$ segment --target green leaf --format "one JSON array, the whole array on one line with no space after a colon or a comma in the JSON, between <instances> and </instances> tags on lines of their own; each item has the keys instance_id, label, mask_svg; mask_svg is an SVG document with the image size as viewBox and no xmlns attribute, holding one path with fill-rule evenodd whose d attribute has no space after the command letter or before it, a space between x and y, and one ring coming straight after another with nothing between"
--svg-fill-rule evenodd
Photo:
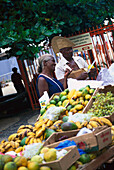
<instances>
[{"instance_id":1,"label":"green leaf","mask_svg":"<svg viewBox=\"0 0 114 170\"><path fill-rule=\"evenodd\" d=\"M22 55L22 51L18 51L17 50L16 55Z\"/></svg>"}]
</instances>

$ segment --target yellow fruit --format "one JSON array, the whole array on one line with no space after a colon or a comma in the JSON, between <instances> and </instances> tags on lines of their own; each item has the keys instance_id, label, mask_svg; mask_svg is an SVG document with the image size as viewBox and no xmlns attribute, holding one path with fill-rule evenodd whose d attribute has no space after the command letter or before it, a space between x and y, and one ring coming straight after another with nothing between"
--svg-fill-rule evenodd
<instances>
[{"instance_id":1,"label":"yellow fruit","mask_svg":"<svg viewBox=\"0 0 114 170\"><path fill-rule=\"evenodd\" d=\"M72 108L71 107L70 112L75 113L78 111L74 108Z\"/></svg>"},{"instance_id":2,"label":"yellow fruit","mask_svg":"<svg viewBox=\"0 0 114 170\"><path fill-rule=\"evenodd\" d=\"M92 66L90 64L88 67L89 70L91 68L89 67L94 68L94 66L90 67Z\"/></svg>"},{"instance_id":3,"label":"yellow fruit","mask_svg":"<svg viewBox=\"0 0 114 170\"><path fill-rule=\"evenodd\" d=\"M86 100L88 100L92 97L91 96L90 94L86 94L85 97Z\"/></svg>"},{"instance_id":4,"label":"yellow fruit","mask_svg":"<svg viewBox=\"0 0 114 170\"><path fill-rule=\"evenodd\" d=\"M74 123L77 125L78 129L82 129L80 128L82 127L80 122L78 121Z\"/></svg>"},{"instance_id":5,"label":"yellow fruit","mask_svg":"<svg viewBox=\"0 0 114 170\"><path fill-rule=\"evenodd\" d=\"M80 104L77 104L74 108L77 110L82 110L84 106Z\"/></svg>"},{"instance_id":6,"label":"yellow fruit","mask_svg":"<svg viewBox=\"0 0 114 170\"><path fill-rule=\"evenodd\" d=\"M101 122L102 122L107 125L111 127L112 125L112 123L107 119L103 117L100 117Z\"/></svg>"},{"instance_id":7,"label":"yellow fruit","mask_svg":"<svg viewBox=\"0 0 114 170\"><path fill-rule=\"evenodd\" d=\"M101 121L99 118L100 117L93 117L89 120L91 121L95 121L97 122L102 126L105 124L102 122Z\"/></svg>"},{"instance_id":8,"label":"yellow fruit","mask_svg":"<svg viewBox=\"0 0 114 170\"><path fill-rule=\"evenodd\" d=\"M82 92L81 91L77 91L77 97L82 97Z\"/></svg>"},{"instance_id":9,"label":"yellow fruit","mask_svg":"<svg viewBox=\"0 0 114 170\"><path fill-rule=\"evenodd\" d=\"M90 121L89 124L94 128L96 128L100 126L100 124L98 122L94 121Z\"/></svg>"},{"instance_id":10,"label":"yellow fruit","mask_svg":"<svg viewBox=\"0 0 114 170\"><path fill-rule=\"evenodd\" d=\"M49 148L47 147L43 147L40 152L41 154L49 151Z\"/></svg>"},{"instance_id":11,"label":"yellow fruit","mask_svg":"<svg viewBox=\"0 0 114 170\"><path fill-rule=\"evenodd\" d=\"M84 101L84 106L86 106L87 105L89 101L87 100Z\"/></svg>"},{"instance_id":12,"label":"yellow fruit","mask_svg":"<svg viewBox=\"0 0 114 170\"><path fill-rule=\"evenodd\" d=\"M36 162L31 161L29 162L28 163L27 168L30 170L39 170L39 164Z\"/></svg>"},{"instance_id":13,"label":"yellow fruit","mask_svg":"<svg viewBox=\"0 0 114 170\"><path fill-rule=\"evenodd\" d=\"M27 165L27 159L23 156L19 156L15 158L14 161L16 163L17 167L24 166L26 167Z\"/></svg>"},{"instance_id":14,"label":"yellow fruit","mask_svg":"<svg viewBox=\"0 0 114 170\"><path fill-rule=\"evenodd\" d=\"M68 94L64 91L62 92L61 92L59 96L60 98L67 95Z\"/></svg>"},{"instance_id":15,"label":"yellow fruit","mask_svg":"<svg viewBox=\"0 0 114 170\"><path fill-rule=\"evenodd\" d=\"M63 101L62 106L65 107L69 104L69 99L68 101L67 99Z\"/></svg>"},{"instance_id":16,"label":"yellow fruit","mask_svg":"<svg viewBox=\"0 0 114 170\"><path fill-rule=\"evenodd\" d=\"M49 149L49 151L44 153L44 159L46 162L50 162L56 160L57 156L56 153L56 149Z\"/></svg>"},{"instance_id":17,"label":"yellow fruit","mask_svg":"<svg viewBox=\"0 0 114 170\"><path fill-rule=\"evenodd\" d=\"M42 163L43 160L41 156L40 155L36 155L32 157L31 160L31 161L39 163L39 164Z\"/></svg>"},{"instance_id":18,"label":"yellow fruit","mask_svg":"<svg viewBox=\"0 0 114 170\"><path fill-rule=\"evenodd\" d=\"M68 94L68 99L71 99L74 95L75 97L76 92L75 88L74 90L73 88Z\"/></svg>"},{"instance_id":19,"label":"yellow fruit","mask_svg":"<svg viewBox=\"0 0 114 170\"><path fill-rule=\"evenodd\" d=\"M40 167L40 170L51 170L51 168L47 166L44 166Z\"/></svg>"},{"instance_id":20,"label":"yellow fruit","mask_svg":"<svg viewBox=\"0 0 114 170\"><path fill-rule=\"evenodd\" d=\"M47 106L47 109L56 105L52 104L49 104L51 105Z\"/></svg>"},{"instance_id":21,"label":"yellow fruit","mask_svg":"<svg viewBox=\"0 0 114 170\"><path fill-rule=\"evenodd\" d=\"M19 170L28 170L28 168L26 167L22 166L17 169Z\"/></svg>"}]
</instances>

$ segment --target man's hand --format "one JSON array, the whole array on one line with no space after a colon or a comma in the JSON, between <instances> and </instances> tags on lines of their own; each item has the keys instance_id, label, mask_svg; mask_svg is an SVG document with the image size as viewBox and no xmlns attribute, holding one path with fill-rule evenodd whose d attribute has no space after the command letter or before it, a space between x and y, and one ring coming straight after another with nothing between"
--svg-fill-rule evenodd
<instances>
[{"instance_id":1,"label":"man's hand","mask_svg":"<svg viewBox=\"0 0 114 170\"><path fill-rule=\"evenodd\" d=\"M73 71L71 69L71 71L67 68L66 68L64 76L66 78L68 78L69 74Z\"/></svg>"}]
</instances>

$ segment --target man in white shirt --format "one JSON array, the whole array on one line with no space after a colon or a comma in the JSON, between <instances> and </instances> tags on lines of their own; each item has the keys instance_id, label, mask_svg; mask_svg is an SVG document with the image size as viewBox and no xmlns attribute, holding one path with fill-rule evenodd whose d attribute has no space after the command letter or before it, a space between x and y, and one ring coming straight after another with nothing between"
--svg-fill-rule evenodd
<instances>
[{"instance_id":1,"label":"man in white shirt","mask_svg":"<svg viewBox=\"0 0 114 170\"><path fill-rule=\"evenodd\" d=\"M62 53L62 57L63 56L57 64L55 68L55 73L58 80L62 82L63 80L66 69L68 70L69 69L71 73L71 70L79 70L81 68L88 68L88 65L83 58L76 56L78 57L73 57L73 51L72 47L75 45L68 39L60 36L57 36L52 39L52 47L55 53L59 53L58 52ZM87 71L82 73L77 77L77 80L83 80L87 79L88 75ZM94 69L90 69L92 70ZM90 71L92 72L94 71Z\"/></svg>"}]
</instances>

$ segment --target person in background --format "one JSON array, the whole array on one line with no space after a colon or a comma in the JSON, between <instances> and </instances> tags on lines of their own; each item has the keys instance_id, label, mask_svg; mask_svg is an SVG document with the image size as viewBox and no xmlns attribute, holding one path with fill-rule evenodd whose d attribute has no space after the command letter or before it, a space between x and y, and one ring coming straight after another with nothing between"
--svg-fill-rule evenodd
<instances>
[{"instance_id":1,"label":"person in background","mask_svg":"<svg viewBox=\"0 0 114 170\"><path fill-rule=\"evenodd\" d=\"M17 92L17 93L21 93L25 91L25 90L24 86L22 82L22 78L20 74L17 72L17 68L15 67L12 68L13 74L11 75L11 79Z\"/></svg>"},{"instance_id":2,"label":"person in background","mask_svg":"<svg viewBox=\"0 0 114 170\"><path fill-rule=\"evenodd\" d=\"M64 76L66 68L70 70L70 71L74 70L74 71L78 70L82 68L88 68L88 65L83 58L78 56L74 57L73 54L73 49L74 43L69 40L69 39L59 36L55 36L52 40L52 47L55 53L61 52L63 56L59 62L57 64L55 68L55 72L57 79L63 83ZM83 80L87 79L88 75L87 71L82 73L77 77L77 80ZM93 73L94 75L95 70L96 69L91 69L90 73L92 77Z\"/></svg>"},{"instance_id":3,"label":"person in background","mask_svg":"<svg viewBox=\"0 0 114 170\"><path fill-rule=\"evenodd\" d=\"M0 97L3 96L2 87L2 83L0 81Z\"/></svg>"},{"instance_id":4,"label":"person in background","mask_svg":"<svg viewBox=\"0 0 114 170\"><path fill-rule=\"evenodd\" d=\"M49 54L45 54L45 55L40 56L38 62L39 63L38 70L39 75L38 76L36 83L36 88L39 99L44 93L44 91L48 91L47 92L50 98L54 93L62 92L65 89L67 88L67 79L69 72L70 71L66 71L66 73L64 75L64 81L63 85L59 80L56 79L54 71L55 71L55 60L53 56L54 55Z\"/></svg>"}]
</instances>

